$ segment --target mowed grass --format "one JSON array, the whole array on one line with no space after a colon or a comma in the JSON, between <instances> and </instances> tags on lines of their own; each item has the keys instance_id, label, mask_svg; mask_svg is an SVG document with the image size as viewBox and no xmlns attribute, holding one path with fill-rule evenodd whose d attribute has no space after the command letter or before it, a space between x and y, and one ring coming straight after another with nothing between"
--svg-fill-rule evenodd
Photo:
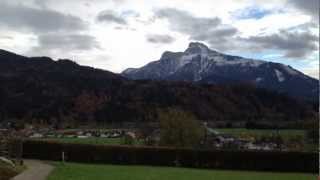
<instances>
[{"instance_id":1,"label":"mowed grass","mask_svg":"<svg viewBox=\"0 0 320 180\"><path fill-rule=\"evenodd\" d=\"M305 131L303 130L278 130L280 131L268 129L266 130L255 129L235 128L222 128L220 129L213 129L221 133L233 135L238 137L243 135L247 135L255 137L257 137L275 135L278 133L285 139L290 139L288 138L299 136L304 138L305 136ZM78 138L69 138L65 137L63 138L50 138L40 139L43 140L50 141L54 141L66 143L85 144L106 145L119 145L123 144L123 139L121 138L104 138L100 137ZM135 144L140 145L144 143L141 141L136 141Z\"/></svg>"},{"instance_id":2,"label":"mowed grass","mask_svg":"<svg viewBox=\"0 0 320 180\"><path fill-rule=\"evenodd\" d=\"M83 144L100 145L123 145L123 138L113 138L95 137L89 137L87 138L51 138L39 139L41 140L48 141L52 141L66 143ZM134 143L134 145L140 145L144 143L141 141L136 140Z\"/></svg>"},{"instance_id":3,"label":"mowed grass","mask_svg":"<svg viewBox=\"0 0 320 180\"><path fill-rule=\"evenodd\" d=\"M53 171L49 176L47 180L104 180L108 179L113 180L237 180L241 179L246 180L316 180L317 176L312 174L294 173L281 173L259 172L236 171L218 170L207 170L183 168L167 167L132 166L103 165L86 164L68 163L63 164L59 163L55 163L56 168Z\"/></svg>"},{"instance_id":4,"label":"mowed grass","mask_svg":"<svg viewBox=\"0 0 320 180\"><path fill-rule=\"evenodd\" d=\"M42 139L48 141L53 141L65 143L83 144L87 144L102 145L118 145L122 143L122 138L106 138L94 137L91 137L87 138L50 138Z\"/></svg>"},{"instance_id":5,"label":"mowed grass","mask_svg":"<svg viewBox=\"0 0 320 180\"><path fill-rule=\"evenodd\" d=\"M298 136L305 137L305 131L303 130L295 130L291 129L287 130L279 130L279 131L272 129L254 129L236 128L223 128L219 129L213 129L221 133L224 133L237 136L245 135L249 135L257 137L265 136L276 135L279 133L279 135L285 139Z\"/></svg>"}]
</instances>

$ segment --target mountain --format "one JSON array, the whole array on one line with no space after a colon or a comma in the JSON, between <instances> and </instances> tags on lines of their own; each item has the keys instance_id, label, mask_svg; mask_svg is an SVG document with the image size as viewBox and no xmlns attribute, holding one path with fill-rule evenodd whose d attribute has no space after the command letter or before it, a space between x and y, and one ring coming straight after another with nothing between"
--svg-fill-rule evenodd
<instances>
[{"instance_id":1,"label":"mountain","mask_svg":"<svg viewBox=\"0 0 320 180\"><path fill-rule=\"evenodd\" d=\"M281 122L300 122L317 116L317 105L295 99L273 92L246 85L237 85L233 86L222 85L197 84L186 82L139 80L130 80L111 72L80 65L69 60L53 60L48 57L25 57L0 49L0 125L4 122L54 124L76 126L80 124L136 122L141 123L148 121L156 121L159 110L170 108L178 108L191 113L199 119L212 122L219 121L265 121L277 124Z\"/></svg>"},{"instance_id":2,"label":"mountain","mask_svg":"<svg viewBox=\"0 0 320 180\"><path fill-rule=\"evenodd\" d=\"M254 85L258 87L269 89L295 97L303 98L311 100L317 100L319 92L319 81L304 74L296 70L289 66L278 63L264 61L244 58L243 57L227 55L210 49L204 44L196 42L192 42L184 52L171 52L167 51L162 54L160 60L152 62L140 68L130 68L122 72L122 75L128 78L133 79L171 80L176 81L185 81L214 84L230 84L245 83Z\"/></svg>"}]
</instances>

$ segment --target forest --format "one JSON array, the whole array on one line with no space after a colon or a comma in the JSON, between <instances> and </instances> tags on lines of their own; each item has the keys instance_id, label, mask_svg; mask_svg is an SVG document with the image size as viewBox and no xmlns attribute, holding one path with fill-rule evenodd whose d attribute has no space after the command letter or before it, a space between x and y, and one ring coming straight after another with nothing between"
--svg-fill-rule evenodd
<instances>
[{"instance_id":1,"label":"forest","mask_svg":"<svg viewBox=\"0 0 320 180\"><path fill-rule=\"evenodd\" d=\"M317 119L317 110L318 104L317 99L313 102L292 98L286 95L257 88L251 84L219 85L211 85L181 82L154 81L148 80L129 80L117 74L102 70L79 65L69 60L61 60L55 61L47 57L38 57L30 58L18 55L5 51L0 51L0 122L29 123L35 123L59 125L64 124L75 125L96 123L151 122L157 119L157 112L162 109L173 108L179 108L194 115L199 120L211 122L216 121L238 122L236 121L263 122L278 124L282 122L300 122L306 120Z\"/></svg>"}]
</instances>

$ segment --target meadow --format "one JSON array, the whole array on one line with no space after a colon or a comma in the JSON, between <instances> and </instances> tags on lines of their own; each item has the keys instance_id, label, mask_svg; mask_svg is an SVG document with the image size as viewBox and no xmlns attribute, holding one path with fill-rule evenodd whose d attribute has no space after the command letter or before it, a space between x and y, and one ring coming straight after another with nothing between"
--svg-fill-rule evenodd
<instances>
[{"instance_id":1,"label":"meadow","mask_svg":"<svg viewBox=\"0 0 320 180\"><path fill-rule=\"evenodd\" d=\"M53 171L48 178L48 180L87 180L91 179L98 180L110 179L115 180L165 180L213 180L237 180L241 179L250 180L315 180L317 176L313 174L293 173L282 173L260 172L237 171L223 170L213 170L193 169L187 168L165 167L143 166L130 166L108 165L83 164L73 163L53 163L56 167Z\"/></svg>"},{"instance_id":2,"label":"meadow","mask_svg":"<svg viewBox=\"0 0 320 180\"><path fill-rule=\"evenodd\" d=\"M305 132L304 130L286 129L277 130L271 129L255 129L237 128L223 128L219 129L213 129L216 131L220 133L233 135L238 137L243 135L247 135L257 137L267 136L274 135L280 135L282 138L287 139L299 136L303 138L305 137Z\"/></svg>"},{"instance_id":3,"label":"meadow","mask_svg":"<svg viewBox=\"0 0 320 180\"><path fill-rule=\"evenodd\" d=\"M86 138L46 138L41 140L50 141L54 141L66 143L83 144L103 145L117 145L122 144L122 138L107 138L93 137L90 137Z\"/></svg>"},{"instance_id":4,"label":"meadow","mask_svg":"<svg viewBox=\"0 0 320 180\"><path fill-rule=\"evenodd\" d=\"M216 131L223 134L228 134L233 135L237 137L246 136L258 137L275 135L279 134L283 139L287 140L291 138L297 137L297 136L302 138L303 140L305 137L305 131L303 130L278 130L280 131L269 129L255 129L235 128L223 128L219 129L213 129ZM40 139L43 140L50 141L54 141L66 143L84 144L105 145L119 145L123 144L123 139L121 138L103 138L97 137L79 138L75 138L65 137L63 138L50 138ZM141 141L135 141L135 145L140 145L144 143Z\"/></svg>"},{"instance_id":5,"label":"meadow","mask_svg":"<svg viewBox=\"0 0 320 180\"><path fill-rule=\"evenodd\" d=\"M120 137L118 138L111 138L97 137L79 138L75 138L66 137L62 138L47 138L41 139L39 140L50 141L66 143L81 144L100 145L124 145L124 139ZM135 140L133 143L133 145L142 145L144 141L140 140Z\"/></svg>"}]
</instances>

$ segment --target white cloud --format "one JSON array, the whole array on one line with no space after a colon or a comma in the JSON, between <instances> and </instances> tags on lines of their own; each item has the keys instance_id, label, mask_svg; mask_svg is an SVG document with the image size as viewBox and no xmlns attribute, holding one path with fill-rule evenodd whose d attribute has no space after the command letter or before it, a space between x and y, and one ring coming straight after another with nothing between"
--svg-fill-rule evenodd
<instances>
[{"instance_id":1,"label":"white cloud","mask_svg":"<svg viewBox=\"0 0 320 180\"><path fill-rule=\"evenodd\" d=\"M29 13L33 10L36 12L50 12L58 17L72 17L71 20L77 21L78 26L73 27L67 26L68 34L74 34L71 36L76 36L80 34L87 37L91 37L92 41L85 41L101 48L88 48L84 49L74 48L60 48L59 52L66 51L60 55L61 54L54 54L47 50L47 55L51 55L55 58L74 58L81 64L108 69L115 72L119 72L129 67L137 67L142 66L151 61L159 59L164 50L181 51L185 49L191 39L206 41L210 43L212 47L217 47L219 41L214 41L214 37L208 37L215 35L223 35L224 31L216 33L214 29L210 33L200 34L193 30L197 28L190 29L188 25L196 26L201 21L193 22L180 22L184 27L179 27L173 28L168 20L156 18L154 11L161 9L176 8L185 12L190 15L189 19L201 20L210 26L205 29L213 29L214 23L209 24L216 18L220 20L224 27L233 27L234 31L226 31L231 33L230 38L227 37L219 39L225 47L220 49L230 49L226 52L232 52L240 54L244 47L229 42L234 40L235 36L243 38L247 38L253 36L268 36L279 33L279 30L293 28L310 22L313 18L313 13L309 13L310 6L305 6L296 0L227 0L223 1L201 0L193 1L195 0L107 0L36 0L32 1L18 0L13 1L9 0L2 0L2 2L18 7L27 7ZM32 23L27 25L30 31L19 32L19 29L4 29L0 30L1 36L12 36L14 39L0 38L0 48L6 49L19 53L29 54L33 47L41 47L38 40L42 35L47 33L45 28L39 29L37 24ZM271 13L258 19L236 19L232 14L237 11L242 11L249 7L254 7L270 11ZM120 24L112 23L113 24L97 23L96 21L98 14L106 10L112 10L117 16L123 18L123 21L116 18ZM153 36L153 40L159 39L163 42L169 42L171 36L176 40L167 43L151 43L145 40L151 35L158 35L156 39ZM298 68L306 72L314 72L310 66L305 64ZM271 57L275 60L274 54L267 54L269 49L262 49L262 53L266 58ZM17 12L9 12L14 15L18 20L24 18ZM314 33L318 33L319 24L314 28L309 30ZM5 17L0 17L0 24L6 22L10 19L2 19ZM276 52L277 55L285 55L281 52ZM58 36L63 36L67 32L63 32ZM193 38L190 38L190 31L192 31ZM199 27L200 31L204 31L203 27ZM85 23L86 28L83 28L83 23ZM41 51L46 56L46 51ZM62 23L60 27L66 27ZM32 55L38 55L33 52ZM178 31L182 29L184 32Z\"/></svg>"}]
</instances>

